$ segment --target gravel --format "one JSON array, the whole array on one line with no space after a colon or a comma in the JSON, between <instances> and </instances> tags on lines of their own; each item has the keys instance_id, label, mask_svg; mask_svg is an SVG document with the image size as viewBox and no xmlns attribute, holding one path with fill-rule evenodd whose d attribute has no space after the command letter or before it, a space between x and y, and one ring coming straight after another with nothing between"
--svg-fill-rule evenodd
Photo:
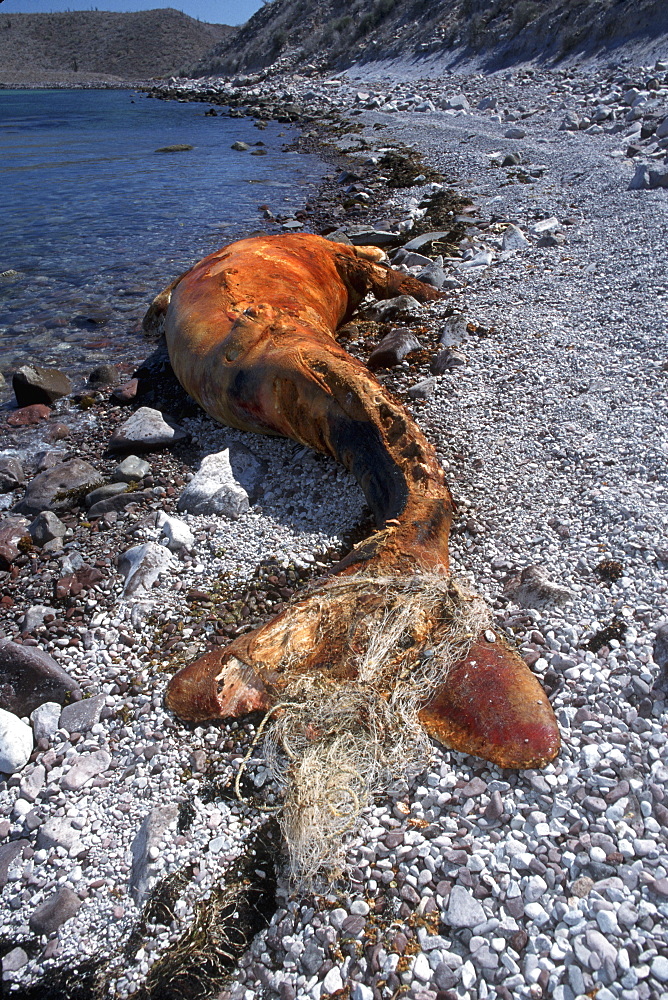
<instances>
[{"instance_id":1,"label":"gravel","mask_svg":"<svg viewBox=\"0 0 668 1000\"><path fill-rule=\"evenodd\" d=\"M349 837L347 878L319 894L295 896L279 874L278 890L265 896L268 923L236 958L228 999L320 997L349 986L352 1000L381 1000L402 991L417 1000L452 990L458 1000L573 999L596 990L597 1000L660 1000L668 983L668 758L665 692L659 681L668 623L666 262L667 190L628 189L636 167L625 150L633 134L647 163L663 163L666 145L634 123L664 119L668 89L643 90L650 71L619 65L609 69L529 70L428 81L360 75L334 84L316 79L267 81L266 92L308 93L311 107L333 91L369 146L362 155L378 159L384 147L404 142L474 201L478 210L441 266L458 281L448 300L418 309L422 348L381 376L408 403L439 452L460 508L452 540L453 568L489 600L496 618L548 689L562 732L563 750L543 771L510 772L434 746L430 767L407 786L400 778ZM7 867L0 912L4 977L10 996L61 966L104 954L109 995L128 998L145 980L150 968L194 921L195 911L269 830L265 814L224 795L255 730L252 723L187 727L166 712L161 699L172 668L275 612L308 575L317 575L352 538L362 519L361 495L341 468L289 442L252 437L217 426L201 415L177 421L191 437L191 452L146 453L151 472L137 504L102 515L99 531L87 534L73 514L63 514L65 552L40 555L42 573L80 574L87 559L101 563L104 577L69 599L78 617L20 634L18 624L30 604L50 605L38 574L24 588L24 604L1 605L7 635L39 644L81 685L85 698L65 708L54 730L53 710L40 714L40 744L28 764L0 784L0 869ZM222 515L180 514L194 541L177 547L165 574L126 596L112 557L135 546L160 545L161 528L201 457L245 446L264 469L249 510L234 521ZM406 239L435 188L428 182L392 191L371 224L384 232L395 219ZM101 446L123 418L118 408L76 414L61 400L56 413L99 442L84 456L110 478L118 460L104 461ZM430 367L453 310L467 320L457 343L467 362L434 377ZM179 872L168 915L140 911L146 891ZM15 456L29 469L44 424L21 429ZM373 349L361 333L346 345L363 358ZM249 769L256 792L266 781L259 756ZM214 589L228 610L212 614ZM431 391L409 395L427 377ZM496 167L512 151L521 161ZM456 89L468 100L447 104Z\"/></svg>"}]
</instances>

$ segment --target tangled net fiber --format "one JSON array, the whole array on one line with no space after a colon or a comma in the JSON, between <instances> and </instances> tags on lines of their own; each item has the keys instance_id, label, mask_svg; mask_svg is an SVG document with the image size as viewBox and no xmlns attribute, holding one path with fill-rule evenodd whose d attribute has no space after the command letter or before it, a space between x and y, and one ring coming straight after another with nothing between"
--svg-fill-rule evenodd
<instances>
[{"instance_id":1,"label":"tangled net fiber","mask_svg":"<svg viewBox=\"0 0 668 1000\"><path fill-rule=\"evenodd\" d=\"M346 835L353 831L364 807L399 779L408 779L423 770L430 758L430 741L417 715L446 681L451 666L465 657L477 635L490 623L486 604L445 575L423 574L408 578L362 576L335 579L323 588L318 627L321 641L332 631L332 642L341 642L340 613L325 610L340 607L339 597L352 612L347 632L346 655L355 680L329 680L324 673L299 673L299 659L286 663L290 678L285 691L290 698L274 706L263 720L253 744L264 734L263 755L270 775L283 791L283 806L275 807L289 854L289 872L294 883L303 888L313 888L319 880L337 878L345 869Z\"/></svg>"}]
</instances>

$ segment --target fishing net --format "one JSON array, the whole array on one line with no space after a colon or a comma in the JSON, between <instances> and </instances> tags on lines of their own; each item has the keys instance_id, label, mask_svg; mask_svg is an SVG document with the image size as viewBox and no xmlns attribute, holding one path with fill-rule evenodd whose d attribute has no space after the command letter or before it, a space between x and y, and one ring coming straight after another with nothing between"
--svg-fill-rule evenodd
<instances>
[{"instance_id":1,"label":"fishing net","mask_svg":"<svg viewBox=\"0 0 668 1000\"><path fill-rule=\"evenodd\" d=\"M431 750L429 739L419 721L419 712L446 681L450 668L466 656L474 640L490 622L486 604L445 575L420 574L410 578L359 576L337 578L321 590L322 599L313 603L318 619L317 643L334 645L332 659L338 662L344 644L348 680L329 679L326 669L300 673L300 657L293 654L285 666L290 676L285 700L270 710L255 740L264 735L263 751L266 767L283 792L279 820L288 850L290 876L301 888L313 888L320 878L332 879L344 872L347 841L365 807L399 778L409 779L427 766Z\"/></svg>"}]
</instances>

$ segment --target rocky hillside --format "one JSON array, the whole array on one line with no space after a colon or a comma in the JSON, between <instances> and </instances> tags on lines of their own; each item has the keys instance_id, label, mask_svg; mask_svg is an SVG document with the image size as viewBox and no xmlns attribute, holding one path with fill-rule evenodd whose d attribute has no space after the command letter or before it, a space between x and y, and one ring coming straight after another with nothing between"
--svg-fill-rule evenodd
<instances>
[{"instance_id":1,"label":"rocky hillside","mask_svg":"<svg viewBox=\"0 0 668 1000\"><path fill-rule=\"evenodd\" d=\"M668 33L668 6L664 0L440 0L427 4L420 0L350 0L343 14L339 0L275 0L264 5L235 36L233 44L227 39L193 69L196 76L258 69L278 62L282 68L312 64L319 68L345 67L353 62L446 54L462 59L480 55L489 68L533 58L557 59L576 54L589 54Z\"/></svg>"},{"instance_id":2,"label":"rocky hillside","mask_svg":"<svg viewBox=\"0 0 668 1000\"><path fill-rule=\"evenodd\" d=\"M0 13L0 83L5 85L66 84L143 80L177 74L181 68L198 60L235 30L227 26L199 22L174 9L168 8L131 13L115 13L100 11L81 11L62 13Z\"/></svg>"}]
</instances>

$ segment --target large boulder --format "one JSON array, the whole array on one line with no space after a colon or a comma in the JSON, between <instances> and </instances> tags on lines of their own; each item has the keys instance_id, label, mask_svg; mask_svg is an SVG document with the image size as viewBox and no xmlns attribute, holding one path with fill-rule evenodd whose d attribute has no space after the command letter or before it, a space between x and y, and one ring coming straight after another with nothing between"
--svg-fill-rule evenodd
<instances>
[{"instance_id":1,"label":"large boulder","mask_svg":"<svg viewBox=\"0 0 668 1000\"><path fill-rule=\"evenodd\" d=\"M72 390L72 385L69 378L59 370L44 368L32 365L24 365L14 373L12 382L18 406L22 407L34 404L50 404L62 397L69 395Z\"/></svg>"},{"instance_id":2,"label":"large boulder","mask_svg":"<svg viewBox=\"0 0 668 1000\"><path fill-rule=\"evenodd\" d=\"M178 510L197 514L222 514L236 520L249 509L248 493L235 480L229 460L229 448L207 456L201 462L200 468L183 492L178 502Z\"/></svg>"},{"instance_id":3,"label":"large boulder","mask_svg":"<svg viewBox=\"0 0 668 1000\"><path fill-rule=\"evenodd\" d=\"M67 696L79 691L79 685L66 671L62 669L50 655L38 647L17 644L7 639L0 639L0 708L14 713L20 716L27 716L40 705L46 702L56 702L62 705Z\"/></svg>"},{"instance_id":4,"label":"large boulder","mask_svg":"<svg viewBox=\"0 0 668 1000\"><path fill-rule=\"evenodd\" d=\"M36 476L28 485L24 498L13 509L19 513L35 516L43 511L65 511L81 503L84 495L101 483L100 473L86 461L75 458L45 471Z\"/></svg>"}]
</instances>

